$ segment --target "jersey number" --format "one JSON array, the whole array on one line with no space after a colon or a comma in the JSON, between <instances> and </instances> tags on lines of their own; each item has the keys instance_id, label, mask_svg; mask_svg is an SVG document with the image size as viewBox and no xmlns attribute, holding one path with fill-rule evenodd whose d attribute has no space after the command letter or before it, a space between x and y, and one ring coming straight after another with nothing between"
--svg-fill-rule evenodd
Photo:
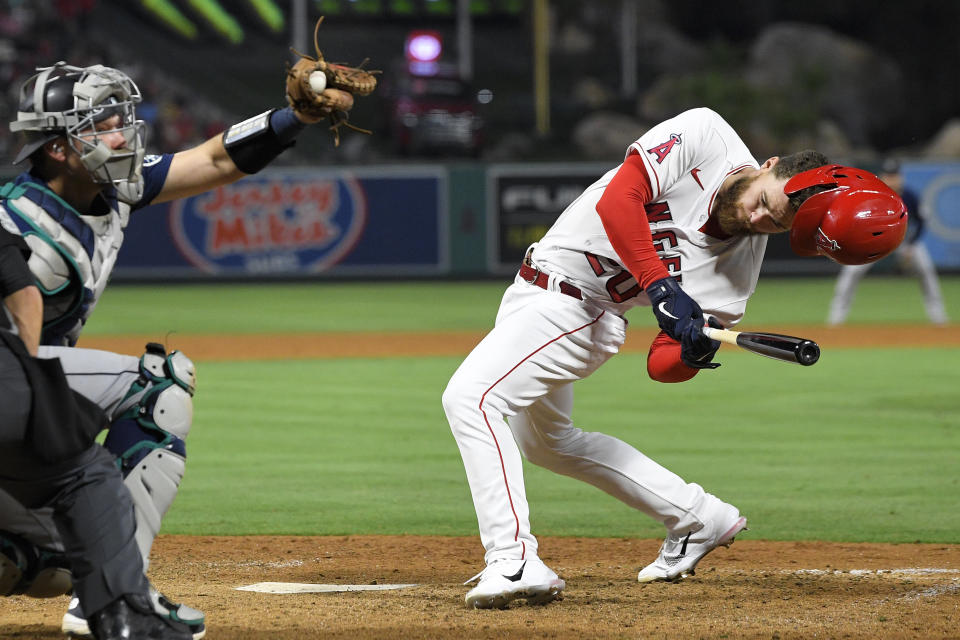
<instances>
[{"instance_id":1,"label":"jersey number","mask_svg":"<svg viewBox=\"0 0 960 640\"><path fill-rule=\"evenodd\" d=\"M613 261L609 261L610 267L604 266L601 257L585 251L585 256L593 271L598 277L610 272L615 273L606 282L605 287L608 294L613 302L620 303L638 295L641 290L639 285L633 278L632 274ZM624 283L632 280L632 285L622 291L620 289Z\"/></svg>"}]
</instances>

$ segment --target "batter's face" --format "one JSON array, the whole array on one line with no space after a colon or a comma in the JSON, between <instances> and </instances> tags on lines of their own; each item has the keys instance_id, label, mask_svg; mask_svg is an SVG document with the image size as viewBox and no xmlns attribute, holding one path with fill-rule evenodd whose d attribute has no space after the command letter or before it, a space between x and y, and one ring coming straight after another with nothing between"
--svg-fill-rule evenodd
<instances>
[{"instance_id":1,"label":"batter's face","mask_svg":"<svg viewBox=\"0 0 960 640\"><path fill-rule=\"evenodd\" d=\"M730 176L718 193L714 205L717 218L722 229L732 235L776 234L789 230L795 214L783 189L788 179L775 177L772 170L780 158L774 157L769 159L757 170L747 169Z\"/></svg>"}]
</instances>

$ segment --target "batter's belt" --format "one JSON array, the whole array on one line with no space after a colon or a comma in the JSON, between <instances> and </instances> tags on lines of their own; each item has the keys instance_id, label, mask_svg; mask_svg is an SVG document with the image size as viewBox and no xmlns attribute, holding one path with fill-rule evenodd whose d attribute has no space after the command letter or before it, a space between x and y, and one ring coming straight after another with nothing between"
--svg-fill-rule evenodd
<instances>
[{"instance_id":1,"label":"batter's belt","mask_svg":"<svg viewBox=\"0 0 960 640\"><path fill-rule=\"evenodd\" d=\"M548 289L550 274L535 267L530 262L530 255L528 251L521 265L519 271L519 275L522 279L530 284L537 286L545 290ZM560 292L579 300L583 300L583 296L581 290L575 286L561 280L558 286Z\"/></svg>"}]
</instances>

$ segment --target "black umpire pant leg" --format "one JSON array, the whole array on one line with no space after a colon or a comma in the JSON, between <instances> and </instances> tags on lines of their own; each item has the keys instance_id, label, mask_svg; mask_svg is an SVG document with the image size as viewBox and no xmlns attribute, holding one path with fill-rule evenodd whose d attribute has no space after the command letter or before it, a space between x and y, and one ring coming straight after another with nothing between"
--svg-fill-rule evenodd
<instances>
[{"instance_id":1,"label":"black umpire pant leg","mask_svg":"<svg viewBox=\"0 0 960 640\"><path fill-rule=\"evenodd\" d=\"M64 462L50 464L38 458L25 442L26 423L32 396L17 362L9 360L10 352L0 347L0 486L28 508L51 506L54 510L54 521L65 547L65 553L70 564L75 592L86 615L90 615L125 594L147 595L149 586L143 572L143 564L135 538L135 522L133 504L113 457L97 443L77 456Z\"/></svg>"}]
</instances>

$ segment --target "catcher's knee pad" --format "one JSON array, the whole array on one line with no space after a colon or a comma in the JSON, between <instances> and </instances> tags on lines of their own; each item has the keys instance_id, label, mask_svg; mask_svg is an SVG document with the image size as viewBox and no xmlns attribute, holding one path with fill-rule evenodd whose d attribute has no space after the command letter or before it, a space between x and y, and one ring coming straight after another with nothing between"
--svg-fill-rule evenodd
<instances>
[{"instance_id":1,"label":"catcher's knee pad","mask_svg":"<svg viewBox=\"0 0 960 640\"><path fill-rule=\"evenodd\" d=\"M140 362L140 375L118 408L117 416L111 425L104 446L115 455L134 504L137 524L137 542L146 565L153 540L160 529L161 521L176 496L185 471L186 450L184 441L192 424L192 398L196 382L195 368L191 360L177 350L167 355L162 345L150 343Z\"/></svg>"},{"instance_id":2,"label":"catcher's knee pad","mask_svg":"<svg viewBox=\"0 0 960 640\"><path fill-rule=\"evenodd\" d=\"M63 553L40 548L21 537L5 531L0 531L0 596L23 595L39 598L48 598L69 594L72 590L72 577L67 559Z\"/></svg>"},{"instance_id":3,"label":"catcher's knee pad","mask_svg":"<svg viewBox=\"0 0 960 640\"><path fill-rule=\"evenodd\" d=\"M152 451L162 449L173 451L182 457L186 455L184 441L191 427L193 411L192 397L195 391L196 375L193 362L178 350L168 355L161 344L149 343L139 365L140 374L119 405L105 443L106 447L118 457L125 476Z\"/></svg>"}]
</instances>

